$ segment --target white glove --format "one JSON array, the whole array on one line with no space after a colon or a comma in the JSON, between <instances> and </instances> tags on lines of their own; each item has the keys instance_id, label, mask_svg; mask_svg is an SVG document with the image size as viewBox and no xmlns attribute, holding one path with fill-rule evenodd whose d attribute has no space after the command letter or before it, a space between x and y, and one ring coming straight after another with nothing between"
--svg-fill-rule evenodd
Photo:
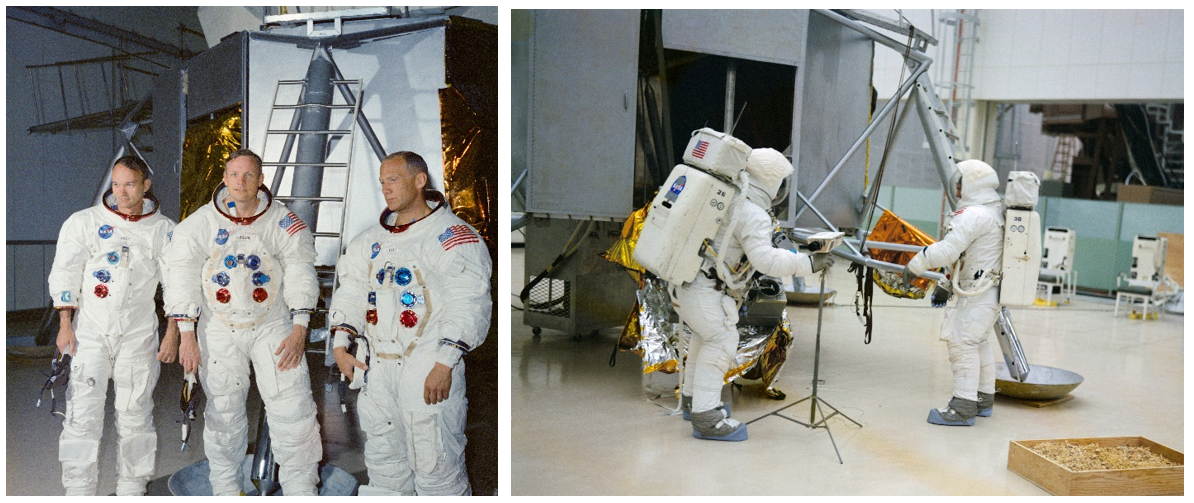
<instances>
[{"instance_id":1,"label":"white glove","mask_svg":"<svg viewBox=\"0 0 1194 503\"><path fill-rule=\"evenodd\" d=\"M815 253L810 256L812 266L812 270L814 273L819 272L833 265L834 263L834 257L828 253Z\"/></svg>"}]
</instances>

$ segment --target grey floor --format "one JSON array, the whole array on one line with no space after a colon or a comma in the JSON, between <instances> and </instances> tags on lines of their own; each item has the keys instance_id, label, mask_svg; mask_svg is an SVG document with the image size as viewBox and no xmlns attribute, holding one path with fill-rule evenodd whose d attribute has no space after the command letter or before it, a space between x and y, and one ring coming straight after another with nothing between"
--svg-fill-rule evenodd
<instances>
[{"instance_id":1,"label":"grey floor","mask_svg":"<svg viewBox=\"0 0 1194 503\"><path fill-rule=\"evenodd\" d=\"M840 262L828 278L828 287L837 290L836 304L824 310L819 396L863 427L836 416L828 421L829 429L812 430L774 415L749 425L749 440L737 444L692 439L690 425L677 416L665 415L662 406L675 407L675 398L650 399L643 382L666 383L669 377L643 376L641 361L631 352L620 352L613 367L608 364L620 327L578 337L548 329L536 337L524 323L517 297L511 301L511 493L521 495L1044 495L1048 494L1006 467L1010 440L1140 436L1184 452L1184 364L1183 315L1169 314L1147 321L1112 316L1112 302L1079 295L1072 303L1053 308L1015 308L1012 313L1030 363L1077 372L1085 381L1072 392L1073 401L1037 409L998 398L992 418L980 418L974 427L941 427L926 423L927 410L947 403L952 387L946 347L937 339L944 312L921 301L894 299L876 290L872 344L863 345L863 329L853 310L854 278ZM815 306L787 306L795 339L777 386L787 397L783 402L764 398L760 384L723 392L735 416L746 423L810 395L817 311ZM512 251L511 291L516 294L523 286L523 249ZM806 401L784 412L806 422L810 411ZM834 442L844 463L839 464Z\"/></svg>"},{"instance_id":2,"label":"grey floor","mask_svg":"<svg viewBox=\"0 0 1194 503\"><path fill-rule=\"evenodd\" d=\"M40 408L35 407L39 390L50 367L51 346L29 347L38 324L35 320L9 320L6 371L6 495L62 495L61 467L57 460L61 418L49 414L49 393ZM496 328L491 328L489 340L466 358L468 408L466 461L474 495L494 494L497 489L497 353ZM329 369L322 364L323 354L308 353L308 359L323 443L324 461L351 473L361 484L368 480L361 450L365 436L358 427L355 409L356 391L348 392L346 413L341 412L339 392L324 392ZM202 416L196 421L188 449L181 452L179 392L182 381L181 367L176 364L164 365L154 396L154 418L158 439L155 479L150 482L147 493L151 495L170 495L167 482L170 475L182 468L203 460ZM99 462L99 494L114 494L115 488L116 455L113 395L110 390L106 408L105 427ZM261 400L253 387L246 407L249 412L249 452L253 450Z\"/></svg>"}]
</instances>

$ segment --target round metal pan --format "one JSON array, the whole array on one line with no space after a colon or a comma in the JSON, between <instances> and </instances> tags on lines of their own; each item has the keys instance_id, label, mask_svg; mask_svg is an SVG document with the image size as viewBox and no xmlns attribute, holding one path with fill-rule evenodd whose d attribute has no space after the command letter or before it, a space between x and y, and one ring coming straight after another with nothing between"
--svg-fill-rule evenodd
<instances>
[{"instance_id":1,"label":"round metal pan","mask_svg":"<svg viewBox=\"0 0 1194 503\"><path fill-rule=\"evenodd\" d=\"M1083 376L1070 371L1038 365L1029 365L1030 370L1025 382L1020 382L1011 377L1004 362L996 362L997 371L996 380L996 392L1007 397L1031 400L1050 400L1063 397L1083 382Z\"/></svg>"}]
</instances>

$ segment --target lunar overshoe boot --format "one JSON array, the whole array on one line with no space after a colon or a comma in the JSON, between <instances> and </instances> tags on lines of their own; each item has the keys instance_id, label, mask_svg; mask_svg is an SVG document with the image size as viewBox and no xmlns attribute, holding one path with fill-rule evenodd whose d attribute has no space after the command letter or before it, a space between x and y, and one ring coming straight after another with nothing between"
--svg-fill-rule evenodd
<instances>
[{"instance_id":1,"label":"lunar overshoe boot","mask_svg":"<svg viewBox=\"0 0 1194 503\"><path fill-rule=\"evenodd\" d=\"M950 426L973 426L978 408L978 402L964 399L956 397L952 397L949 403L946 407L939 409L931 409L928 416L927 421L932 424Z\"/></svg>"},{"instance_id":2,"label":"lunar overshoe boot","mask_svg":"<svg viewBox=\"0 0 1194 503\"><path fill-rule=\"evenodd\" d=\"M978 392L977 411L976 415L980 417L990 417L992 414L994 402L994 394L980 392Z\"/></svg>"},{"instance_id":3,"label":"lunar overshoe boot","mask_svg":"<svg viewBox=\"0 0 1194 503\"><path fill-rule=\"evenodd\" d=\"M681 408L684 421L691 421L692 397L685 395L681 395ZM726 412L726 416L730 417L730 409L728 403L722 401L721 404L715 408L722 409Z\"/></svg>"},{"instance_id":4,"label":"lunar overshoe boot","mask_svg":"<svg viewBox=\"0 0 1194 503\"><path fill-rule=\"evenodd\" d=\"M691 413L691 418L693 429L693 437L701 439L729 441L745 441L748 437L746 425L742 424L736 420L729 418L724 410L719 408L715 408L705 411Z\"/></svg>"}]
</instances>

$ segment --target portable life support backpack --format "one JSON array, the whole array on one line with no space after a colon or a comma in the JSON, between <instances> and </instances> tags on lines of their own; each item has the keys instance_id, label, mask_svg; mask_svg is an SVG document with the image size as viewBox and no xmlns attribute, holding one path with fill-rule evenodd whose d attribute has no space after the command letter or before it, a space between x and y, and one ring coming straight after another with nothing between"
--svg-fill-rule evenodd
<instances>
[{"instance_id":1,"label":"portable life support backpack","mask_svg":"<svg viewBox=\"0 0 1194 503\"><path fill-rule=\"evenodd\" d=\"M654 275L678 287L694 280L700 272L704 259L703 250L713 239L735 200L746 189L745 166L752 149L742 141L728 134L705 128L693 132L683 157L685 164L676 165L652 202L633 254L634 260Z\"/></svg>"},{"instance_id":2,"label":"portable life support backpack","mask_svg":"<svg viewBox=\"0 0 1194 503\"><path fill-rule=\"evenodd\" d=\"M1040 216L1034 209L1038 199L1040 182L1035 173L1024 171L1014 171L1009 173L1005 194L1005 203L1007 207L1005 215L1004 246L1001 276L1000 297L1000 304L1007 306L1029 306L1034 304L1042 254Z\"/></svg>"}]
</instances>

